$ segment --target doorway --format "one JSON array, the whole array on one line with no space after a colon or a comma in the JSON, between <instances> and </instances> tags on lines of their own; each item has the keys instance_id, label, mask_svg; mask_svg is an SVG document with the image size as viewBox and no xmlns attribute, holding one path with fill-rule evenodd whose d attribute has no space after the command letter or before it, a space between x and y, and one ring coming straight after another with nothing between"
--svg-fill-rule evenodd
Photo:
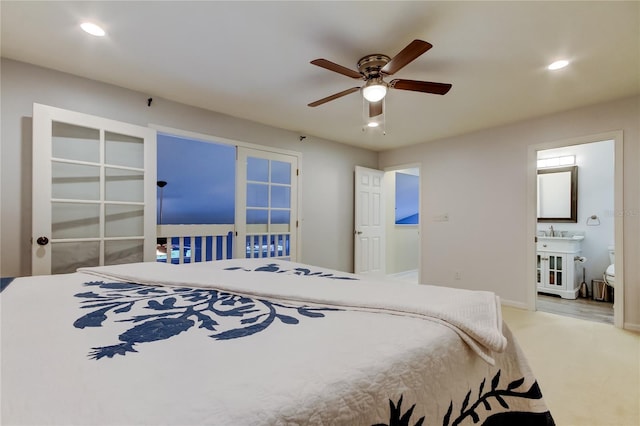
<instances>
[{"instance_id":1,"label":"doorway","mask_svg":"<svg viewBox=\"0 0 640 426\"><path fill-rule=\"evenodd\" d=\"M158 211L158 234L162 243L158 245L157 262L186 263L229 258L280 258L295 261L299 255L298 203L299 193L299 154L273 149L260 149L251 145L205 135L185 134L177 130L169 130L158 134L158 205L164 209Z\"/></svg>"},{"instance_id":2,"label":"doorway","mask_svg":"<svg viewBox=\"0 0 640 426\"><path fill-rule=\"evenodd\" d=\"M420 245L420 169L418 165L410 165L385 170L384 181L386 196L385 200L387 213L385 219L386 245L386 273L389 278L406 282L419 283Z\"/></svg>"},{"instance_id":3,"label":"doorway","mask_svg":"<svg viewBox=\"0 0 640 426\"><path fill-rule=\"evenodd\" d=\"M535 279L530 288L529 308L589 320L612 323L621 328L623 321L622 238L623 216L615 213L622 211L622 135L620 131L568 140L558 141L533 147L529 153L532 166L530 187L535 194L530 200L531 223L535 223L531 240L537 240L531 258L534 263ZM578 170L577 190L577 217L573 220L537 220L540 214L539 191L537 182L538 159L553 163L557 159L566 162L570 156ZM610 264L609 257L610 248L615 254L616 281L614 303L605 305L612 300L603 298L603 274ZM588 290L587 297L583 291L582 281ZM570 247L565 249L563 242Z\"/></svg>"}]
</instances>

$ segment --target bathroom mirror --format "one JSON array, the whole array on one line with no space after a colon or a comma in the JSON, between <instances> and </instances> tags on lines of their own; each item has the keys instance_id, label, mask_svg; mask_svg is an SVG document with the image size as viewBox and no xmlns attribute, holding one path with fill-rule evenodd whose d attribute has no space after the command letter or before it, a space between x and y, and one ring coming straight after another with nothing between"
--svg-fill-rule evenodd
<instances>
[{"instance_id":1,"label":"bathroom mirror","mask_svg":"<svg viewBox=\"0 0 640 426\"><path fill-rule=\"evenodd\" d=\"M569 167L564 167L544 169L539 169L537 173L537 212L538 222L577 222L577 166L571 166Z\"/></svg>"}]
</instances>

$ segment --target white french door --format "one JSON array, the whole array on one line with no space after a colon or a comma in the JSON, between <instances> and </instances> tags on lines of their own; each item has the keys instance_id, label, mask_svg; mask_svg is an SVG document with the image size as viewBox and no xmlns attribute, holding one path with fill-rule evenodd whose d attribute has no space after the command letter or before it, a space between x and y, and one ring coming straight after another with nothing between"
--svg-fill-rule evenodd
<instances>
[{"instance_id":1,"label":"white french door","mask_svg":"<svg viewBox=\"0 0 640 426\"><path fill-rule=\"evenodd\" d=\"M354 221L355 225L354 234L354 273L359 274L381 276L385 274L385 226L383 181L384 175L383 171L356 166L355 171L355 190Z\"/></svg>"},{"instance_id":2,"label":"white french door","mask_svg":"<svg viewBox=\"0 0 640 426\"><path fill-rule=\"evenodd\" d=\"M270 152L238 146L236 190L236 224L237 240L235 258L282 258L294 261L297 260L298 238L298 158L292 155Z\"/></svg>"},{"instance_id":3,"label":"white french door","mask_svg":"<svg viewBox=\"0 0 640 426\"><path fill-rule=\"evenodd\" d=\"M33 118L33 198L32 275L67 273L84 266L94 266L155 260L156 231L156 132L152 129L34 103Z\"/></svg>"}]
</instances>

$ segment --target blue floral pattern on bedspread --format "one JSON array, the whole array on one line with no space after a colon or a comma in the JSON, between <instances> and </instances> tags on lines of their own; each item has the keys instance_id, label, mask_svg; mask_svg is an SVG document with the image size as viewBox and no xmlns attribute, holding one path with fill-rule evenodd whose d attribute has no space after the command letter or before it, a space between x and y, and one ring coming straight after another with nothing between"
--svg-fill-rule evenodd
<instances>
[{"instance_id":1,"label":"blue floral pattern on bedspread","mask_svg":"<svg viewBox=\"0 0 640 426\"><path fill-rule=\"evenodd\" d=\"M330 272L316 271L312 272L309 268L297 267L290 270L281 268L277 263L269 263L269 264L252 269L248 269L243 267L229 267L224 269L231 271L237 270L249 272L253 271L260 272L270 272L290 274L302 276L314 276L324 278L340 280L358 280L358 277L340 276L336 275Z\"/></svg>"},{"instance_id":2,"label":"blue floral pattern on bedspread","mask_svg":"<svg viewBox=\"0 0 640 426\"><path fill-rule=\"evenodd\" d=\"M339 309L302 306L290 306L261 299L254 299L212 289L188 288L156 287L132 283L95 281L84 283L91 291L75 294L81 301L81 308L89 310L87 314L77 319L73 324L76 328L101 327L106 321L130 323L135 325L118 336L119 343L112 345L92 348L89 357L97 360L138 351L134 346L155 341L165 340L191 329L205 329L210 337L216 340L226 340L246 337L265 330L270 326L278 322L289 325L298 324L302 318L320 318L325 316L323 312L340 310ZM132 314L134 306L136 312L146 312L141 314Z\"/></svg>"}]
</instances>

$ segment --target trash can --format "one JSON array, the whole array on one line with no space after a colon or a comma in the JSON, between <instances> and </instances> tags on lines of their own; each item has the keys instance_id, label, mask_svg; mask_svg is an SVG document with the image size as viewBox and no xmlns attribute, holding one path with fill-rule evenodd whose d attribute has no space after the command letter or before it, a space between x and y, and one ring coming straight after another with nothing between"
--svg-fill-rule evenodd
<instances>
[{"instance_id":1,"label":"trash can","mask_svg":"<svg viewBox=\"0 0 640 426\"><path fill-rule=\"evenodd\" d=\"M592 296L593 300L600 301L609 302L613 302L613 289L609 286L602 280L592 280Z\"/></svg>"}]
</instances>

